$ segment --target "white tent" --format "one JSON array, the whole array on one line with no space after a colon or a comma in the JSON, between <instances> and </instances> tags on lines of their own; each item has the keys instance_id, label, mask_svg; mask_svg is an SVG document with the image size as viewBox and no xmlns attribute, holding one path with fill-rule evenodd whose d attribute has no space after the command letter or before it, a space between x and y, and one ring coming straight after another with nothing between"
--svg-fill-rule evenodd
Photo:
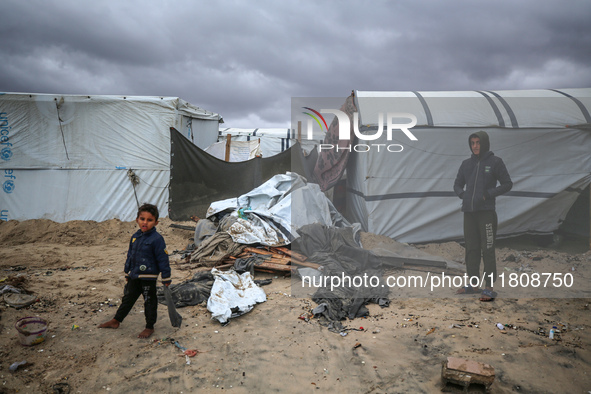
<instances>
[{"instance_id":1,"label":"white tent","mask_svg":"<svg viewBox=\"0 0 591 394\"><path fill-rule=\"evenodd\" d=\"M225 128L219 130L219 141L226 141L227 135L231 135L231 141L248 141L260 139L260 147L263 157L270 157L289 149L297 140L297 130L286 128L256 128L252 129L238 128ZM304 135L301 136L300 144L304 152L308 154L320 143L324 137L324 133L316 131L313 139L309 139Z\"/></svg>"},{"instance_id":2,"label":"white tent","mask_svg":"<svg viewBox=\"0 0 591 394\"><path fill-rule=\"evenodd\" d=\"M162 218L168 215L170 172L170 128L174 127L197 146L204 148L216 141L221 117L217 114L202 109L174 97L99 96L5 93L0 95L1 156L0 161L3 190L0 194L0 220L21 220L43 218L61 222L73 220L91 220L100 221L116 218L126 221L135 219L137 203L148 202L158 205ZM132 180L140 181L134 187Z\"/></svg>"},{"instance_id":3,"label":"white tent","mask_svg":"<svg viewBox=\"0 0 591 394\"><path fill-rule=\"evenodd\" d=\"M496 199L499 219L499 236L529 233L551 233L557 229L581 191L591 182L591 88L552 90L435 92L355 92L361 133L376 134L379 113L403 113L415 115L418 123L410 130L417 140L413 141L398 129L393 131L391 140L387 140L386 132L376 141L361 141L368 144L385 144L380 151L358 146L359 152L351 155L347 171L347 206L349 219L360 222L366 231L388 236L402 242L425 242L463 238L461 201L453 192L453 185L460 163L470 156L468 136L475 131L484 130L490 135L491 151L504 160L514 184L512 191ZM410 123L408 118L393 123ZM394 145L390 153L383 147Z\"/></svg>"}]
</instances>

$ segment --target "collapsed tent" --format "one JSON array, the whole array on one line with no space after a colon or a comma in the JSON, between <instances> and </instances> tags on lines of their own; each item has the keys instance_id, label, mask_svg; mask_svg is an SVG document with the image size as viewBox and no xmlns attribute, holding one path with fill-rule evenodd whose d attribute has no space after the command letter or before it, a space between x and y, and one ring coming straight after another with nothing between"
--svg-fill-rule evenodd
<instances>
[{"instance_id":1,"label":"collapsed tent","mask_svg":"<svg viewBox=\"0 0 591 394\"><path fill-rule=\"evenodd\" d=\"M221 117L217 114L194 106L177 97L163 97L64 95L5 93L0 95L1 156L0 165L4 175L0 208L2 220L22 220L44 218L59 222L74 220L88 220L101 221L114 218L126 221L135 219L138 203L149 202L157 205L163 217L168 215L169 185L171 174L171 149L170 128L174 127L182 133L182 138L189 144L205 148L216 141Z\"/></svg>"},{"instance_id":2,"label":"collapsed tent","mask_svg":"<svg viewBox=\"0 0 591 394\"><path fill-rule=\"evenodd\" d=\"M234 242L242 244L260 244L270 246L280 246L290 244L298 235L297 230L306 225L314 223L336 227L349 226L349 224L335 208L322 192L317 184L309 183L302 177L296 173L287 172L286 174L277 174L260 186L243 195L219 201L212 202L207 211L207 218L212 219L218 215L224 217L220 221L219 230L228 233Z\"/></svg>"},{"instance_id":3,"label":"collapsed tent","mask_svg":"<svg viewBox=\"0 0 591 394\"><path fill-rule=\"evenodd\" d=\"M461 200L453 193L453 183L461 162L470 156L468 137L475 131L484 130L490 135L491 151L504 160L514 184L510 192L497 198L497 209L499 220L498 234L502 237L527 233L542 234L556 231L580 193L591 181L591 89L564 89L556 90L433 92L354 92L359 118L359 130L364 135L378 134L378 123L385 124L388 113L404 114L393 123L409 123L408 113L417 117L416 125L409 130L417 140L412 140L400 129L394 129L389 140L386 130L375 140L355 140L347 166L347 217L352 221L359 222L365 231L387 236L402 242L412 243L462 239Z\"/></svg>"}]
</instances>

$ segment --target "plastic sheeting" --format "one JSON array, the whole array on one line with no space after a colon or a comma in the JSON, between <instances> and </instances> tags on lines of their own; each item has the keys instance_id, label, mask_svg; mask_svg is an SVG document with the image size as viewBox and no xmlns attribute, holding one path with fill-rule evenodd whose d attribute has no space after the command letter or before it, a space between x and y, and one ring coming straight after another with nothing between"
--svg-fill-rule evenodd
<instances>
[{"instance_id":1,"label":"plastic sheeting","mask_svg":"<svg viewBox=\"0 0 591 394\"><path fill-rule=\"evenodd\" d=\"M213 268L211 271L215 279L207 304L207 308L212 314L212 319L216 319L223 324L227 323L229 319L247 313L252 310L255 305L266 301L266 294L262 288L256 285L249 271L239 274L232 270L223 272Z\"/></svg>"},{"instance_id":2,"label":"plastic sheeting","mask_svg":"<svg viewBox=\"0 0 591 394\"><path fill-rule=\"evenodd\" d=\"M270 246L279 246L288 244L294 239L298 237L297 229L307 224L318 223L328 226L348 226L349 224L340 214L322 192L317 184L307 183L305 179L297 174L289 173L276 175L262 185L239 197L213 202L208 209L207 214L208 219L214 215L227 214L220 227L232 237L233 241L242 244L253 244L258 243Z\"/></svg>"},{"instance_id":3,"label":"plastic sheeting","mask_svg":"<svg viewBox=\"0 0 591 394\"><path fill-rule=\"evenodd\" d=\"M589 110L591 106L591 89L565 89L559 91L452 92L357 92L361 123L371 125L371 119L379 112L393 111L414 113L418 119L418 126L410 129L419 141L411 141L400 131L393 133L393 140L387 141L385 132L374 144L401 144L404 148L401 152L373 151L351 154L347 168L347 206L349 218L362 224L363 230L411 243L462 239L461 200L453 193L453 183L461 162L469 157L468 136L475 131L484 130L490 135L491 151L504 160L514 184L511 192L496 198L499 221L498 235L502 237L526 233L550 233L558 229L570 208L581 192L591 181L591 134Z\"/></svg>"}]
</instances>

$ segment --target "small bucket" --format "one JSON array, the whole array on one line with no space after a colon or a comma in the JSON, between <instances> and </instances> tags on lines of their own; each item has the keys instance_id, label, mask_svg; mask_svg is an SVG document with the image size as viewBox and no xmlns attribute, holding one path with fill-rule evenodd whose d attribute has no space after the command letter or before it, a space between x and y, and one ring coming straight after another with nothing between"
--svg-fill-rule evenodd
<instances>
[{"instance_id":1,"label":"small bucket","mask_svg":"<svg viewBox=\"0 0 591 394\"><path fill-rule=\"evenodd\" d=\"M19 340L23 346L32 346L40 343L44 341L46 336L48 325L47 321L38 317L25 317L20 319L15 323L15 327L18 332Z\"/></svg>"}]
</instances>

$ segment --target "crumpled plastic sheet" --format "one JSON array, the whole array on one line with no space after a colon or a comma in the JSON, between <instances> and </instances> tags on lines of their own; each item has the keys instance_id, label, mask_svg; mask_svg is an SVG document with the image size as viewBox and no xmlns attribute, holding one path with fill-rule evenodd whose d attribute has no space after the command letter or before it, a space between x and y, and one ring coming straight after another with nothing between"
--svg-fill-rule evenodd
<instances>
[{"instance_id":1,"label":"crumpled plastic sheet","mask_svg":"<svg viewBox=\"0 0 591 394\"><path fill-rule=\"evenodd\" d=\"M226 324L230 318L238 317L252 310L257 303L261 303L266 301L266 294L264 290L255 283L249 271L239 274L233 270L223 272L213 267L211 272L215 279L207 304L207 308L212 314L212 319L217 319L221 324Z\"/></svg>"},{"instance_id":2,"label":"crumpled plastic sheet","mask_svg":"<svg viewBox=\"0 0 591 394\"><path fill-rule=\"evenodd\" d=\"M221 230L230 234L234 242L247 245L258 243L269 246L280 246L290 244L298 235L297 230L304 225L318 223L329 226L346 227L350 226L346 219L338 212L330 200L326 197L317 184L311 183L296 173L289 172L276 175L258 187L241 196L211 203L207 213L208 218L216 215L231 219L224 224L220 223Z\"/></svg>"}]
</instances>

